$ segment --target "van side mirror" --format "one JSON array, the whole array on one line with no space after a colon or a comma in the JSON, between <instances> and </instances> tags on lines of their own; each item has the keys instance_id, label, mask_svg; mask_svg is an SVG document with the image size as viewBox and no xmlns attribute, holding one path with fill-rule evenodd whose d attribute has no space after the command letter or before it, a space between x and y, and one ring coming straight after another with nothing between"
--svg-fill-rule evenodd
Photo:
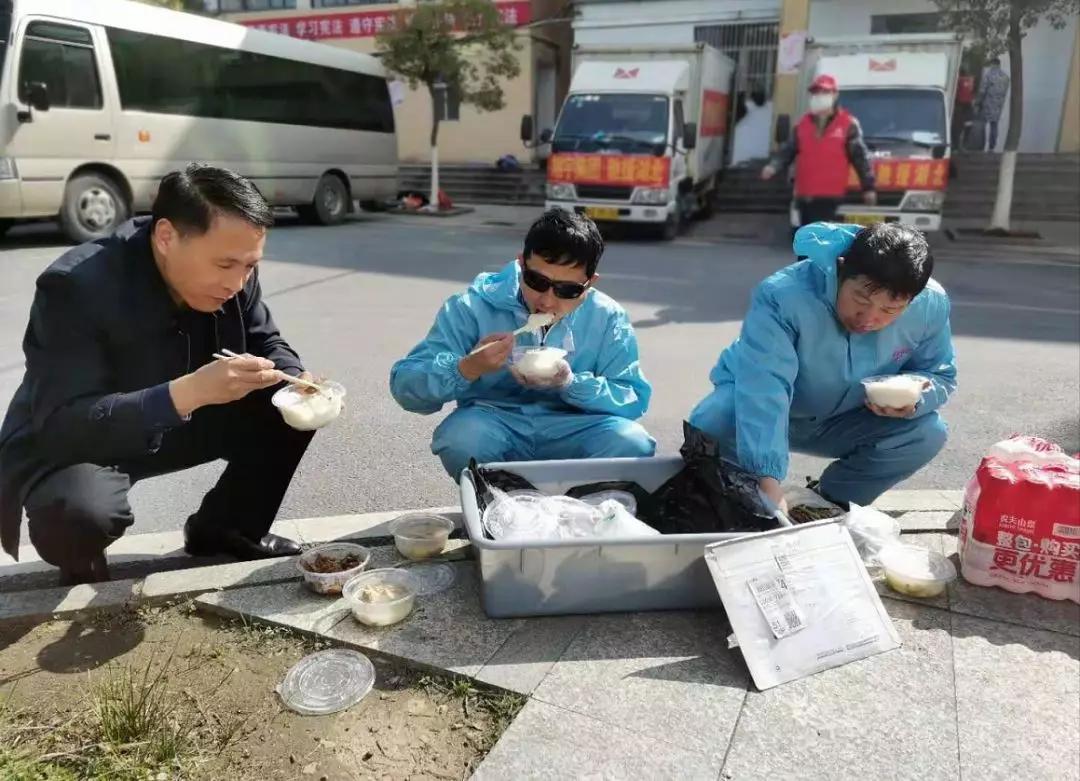
<instances>
[{"instance_id":1,"label":"van side mirror","mask_svg":"<svg viewBox=\"0 0 1080 781\"><path fill-rule=\"evenodd\" d=\"M521 119L520 130L520 138L523 143L528 144L532 142L534 137L534 121L532 115L523 115Z\"/></svg>"},{"instance_id":2,"label":"van side mirror","mask_svg":"<svg viewBox=\"0 0 1080 781\"><path fill-rule=\"evenodd\" d=\"M683 126L683 145L685 150L690 151L696 149L698 131L696 123L690 122L686 122Z\"/></svg>"},{"instance_id":3,"label":"van side mirror","mask_svg":"<svg viewBox=\"0 0 1080 781\"><path fill-rule=\"evenodd\" d=\"M944 159L944 158L948 149L948 144L939 144L931 148L931 155L933 159Z\"/></svg>"},{"instance_id":4,"label":"van side mirror","mask_svg":"<svg viewBox=\"0 0 1080 781\"><path fill-rule=\"evenodd\" d=\"M42 82L30 82L26 84L25 92L26 94L26 102L35 110L45 112L49 111L50 107L50 102L47 85Z\"/></svg>"},{"instance_id":5,"label":"van side mirror","mask_svg":"<svg viewBox=\"0 0 1080 781\"><path fill-rule=\"evenodd\" d=\"M539 139L542 144L547 144L551 142L553 138L553 131L550 129L544 129L541 133Z\"/></svg>"},{"instance_id":6,"label":"van side mirror","mask_svg":"<svg viewBox=\"0 0 1080 781\"><path fill-rule=\"evenodd\" d=\"M783 144L789 139L791 132L791 117L787 114L779 114L776 119L774 139L776 144Z\"/></svg>"}]
</instances>

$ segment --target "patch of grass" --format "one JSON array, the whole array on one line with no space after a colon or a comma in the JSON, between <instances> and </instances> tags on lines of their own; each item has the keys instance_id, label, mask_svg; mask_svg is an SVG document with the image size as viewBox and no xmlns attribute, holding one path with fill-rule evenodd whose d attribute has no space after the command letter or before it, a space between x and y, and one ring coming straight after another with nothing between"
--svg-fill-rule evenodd
<instances>
[{"instance_id":1,"label":"patch of grass","mask_svg":"<svg viewBox=\"0 0 1080 781\"><path fill-rule=\"evenodd\" d=\"M414 685L435 697L460 702L465 718L471 718L478 712L483 712L492 720L492 726L481 746L482 753L486 753L514 719L527 701L525 697L515 694L477 688L471 679L456 676L448 677L421 675L416 678Z\"/></svg>"},{"instance_id":2,"label":"patch of grass","mask_svg":"<svg viewBox=\"0 0 1080 781\"><path fill-rule=\"evenodd\" d=\"M7 781L77 781L78 777L73 771L67 768L42 761L25 754L4 749L0 749L0 779Z\"/></svg>"}]
</instances>

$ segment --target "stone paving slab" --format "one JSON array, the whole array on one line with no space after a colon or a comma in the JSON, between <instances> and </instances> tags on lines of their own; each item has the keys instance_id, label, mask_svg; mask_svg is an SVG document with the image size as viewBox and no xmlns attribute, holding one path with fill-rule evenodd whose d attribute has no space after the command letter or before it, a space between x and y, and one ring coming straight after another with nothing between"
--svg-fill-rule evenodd
<instances>
[{"instance_id":1,"label":"stone paving slab","mask_svg":"<svg viewBox=\"0 0 1080 781\"><path fill-rule=\"evenodd\" d=\"M268 560L232 562L213 566L175 570L150 574L143 580L142 601L153 603L188 597L219 590L271 584L300 579L295 556Z\"/></svg>"},{"instance_id":2,"label":"stone paving slab","mask_svg":"<svg viewBox=\"0 0 1080 781\"><path fill-rule=\"evenodd\" d=\"M908 779L915 781L958 779L957 733L948 612L891 601L884 603L904 642L901 648L761 692L749 692L723 770L723 778L772 780L792 778L844 779Z\"/></svg>"},{"instance_id":3,"label":"stone paving slab","mask_svg":"<svg viewBox=\"0 0 1080 781\"><path fill-rule=\"evenodd\" d=\"M708 612L665 612L592 616L533 695L537 700L581 714L646 737L664 735L669 742L677 741L686 749L716 760L722 756L746 695L749 678L740 656L727 650L725 640L730 631L722 611Z\"/></svg>"},{"instance_id":4,"label":"stone paving slab","mask_svg":"<svg viewBox=\"0 0 1080 781\"><path fill-rule=\"evenodd\" d=\"M657 738L620 728L578 713L532 699L523 709L472 777L475 781L576 781L582 779L648 779L652 781L716 781L720 763L700 753L682 748ZM670 734L668 726L657 718L651 730L654 735Z\"/></svg>"},{"instance_id":5,"label":"stone paving slab","mask_svg":"<svg viewBox=\"0 0 1080 781\"><path fill-rule=\"evenodd\" d=\"M944 510L946 511L912 511L901 514L898 519L903 532L908 533L914 532L955 531L959 530L959 517L960 511Z\"/></svg>"},{"instance_id":6,"label":"stone paving slab","mask_svg":"<svg viewBox=\"0 0 1080 781\"><path fill-rule=\"evenodd\" d=\"M50 618L66 618L88 612L104 611L121 608L125 605L138 599L139 580L119 580L100 583L11 593L0 596L0 624L22 621L46 620Z\"/></svg>"},{"instance_id":7,"label":"stone paving slab","mask_svg":"<svg viewBox=\"0 0 1080 781\"><path fill-rule=\"evenodd\" d=\"M200 608L230 618L237 618L282 626L310 634L326 634L336 624L349 615L349 608L343 599L313 594L298 581L208 593L198 597L195 601Z\"/></svg>"},{"instance_id":8,"label":"stone paving slab","mask_svg":"<svg viewBox=\"0 0 1080 781\"><path fill-rule=\"evenodd\" d=\"M575 637L584 629L590 618L585 616L559 616L525 619L523 626L515 632L477 674L477 680L525 695L531 695L563 655Z\"/></svg>"},{"instance_id":9,"label":"stone paving slab","mask_svg":"<svg viewBox=\"0 0 1080 781\"><path fill-rule=\"evenodd\" d=\"M1044 632L956 614L952 619L961 771L965 779L1012 781L1016 779L1078 779L1080 773L1080 639L1050 632Z\"/></svg>"},{"instance_id":10,"label":"stone paving slab","mask_svg":"<svg viewBox=\"0 0 1080 781\"><path fill-rule=\"evenodd\" d=\"M963 491L903 489L889 491L874 502L873 506L884 512L893 513L947 511L955 511L961 508L963 501Z\"/></svg>"},{"instance_id":11,"label":"stone paving slab","mask_svg":"<svg viewBox=\"0 0 1080 781\"><path fill-rule=\"evenodd\" d=\"M1052 631L1080 637L1080 605L1069 601L1050 600L1031 593L1018 594L1001 589L973 585L964 580L961 574L948 588L950 609L956 613L1044 630ZM957 557L958 541L956 537L943 537L944 554L952 557L959 573L960 565Z\"/></svg>"},{"instance_id":12,"label":"stone paving slab","mask_svg":"<svg viewBox=\"0 0 1080 781\"><path fill-rule=\"evenodd\" d=\"M485 615L481 606L476 566L471 562L449 564L455 569L456 579L453 585L443 592L419 599L411 616L399 624L383 628L367 627L350 618L323 632L328 638L359 648L372 650L418 664L473 677L491 660L512 635L524 625L524 620L492 620Z\"/></svg>"}]
</instances>

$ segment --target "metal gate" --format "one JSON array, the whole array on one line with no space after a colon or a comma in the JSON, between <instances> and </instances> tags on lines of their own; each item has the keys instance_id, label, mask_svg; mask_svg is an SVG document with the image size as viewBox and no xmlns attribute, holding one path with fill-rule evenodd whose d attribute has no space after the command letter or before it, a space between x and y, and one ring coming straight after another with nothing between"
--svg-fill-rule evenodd
<instances>
[{"instance_id":1,"label":"metal gate","mask_svg":"<svg viewBox=\"0 0 1080 781\"><path fill-rule=\"evenodd\" d=\"M728 132L729 145L733 136L742 94L759 90L768 102L772 98L779 37L779 21L767 22L736 22L724 24L695 27L695 41L706 43L720 50L736 63Z\"/></svg>"}]
</instances>

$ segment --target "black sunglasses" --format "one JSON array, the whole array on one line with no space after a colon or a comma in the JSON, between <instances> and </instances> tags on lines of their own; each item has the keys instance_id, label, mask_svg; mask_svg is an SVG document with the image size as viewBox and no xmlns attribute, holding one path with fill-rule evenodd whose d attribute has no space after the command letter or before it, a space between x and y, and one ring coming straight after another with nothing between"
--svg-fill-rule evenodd
<instances>
[{"instance_id":1,"label":"black sunglasses","mask_svg":"<svg viewBox=\"0 0 1080 781\"><path fill-rule=\"evenodd\" d=\"M523 280L527 286L539 293L544 293L551 289L557 298L569 300L580 298L588 290L589 284L553 280L542 274L525 266L523 270Z\"/></svg>"}]
</instances>

